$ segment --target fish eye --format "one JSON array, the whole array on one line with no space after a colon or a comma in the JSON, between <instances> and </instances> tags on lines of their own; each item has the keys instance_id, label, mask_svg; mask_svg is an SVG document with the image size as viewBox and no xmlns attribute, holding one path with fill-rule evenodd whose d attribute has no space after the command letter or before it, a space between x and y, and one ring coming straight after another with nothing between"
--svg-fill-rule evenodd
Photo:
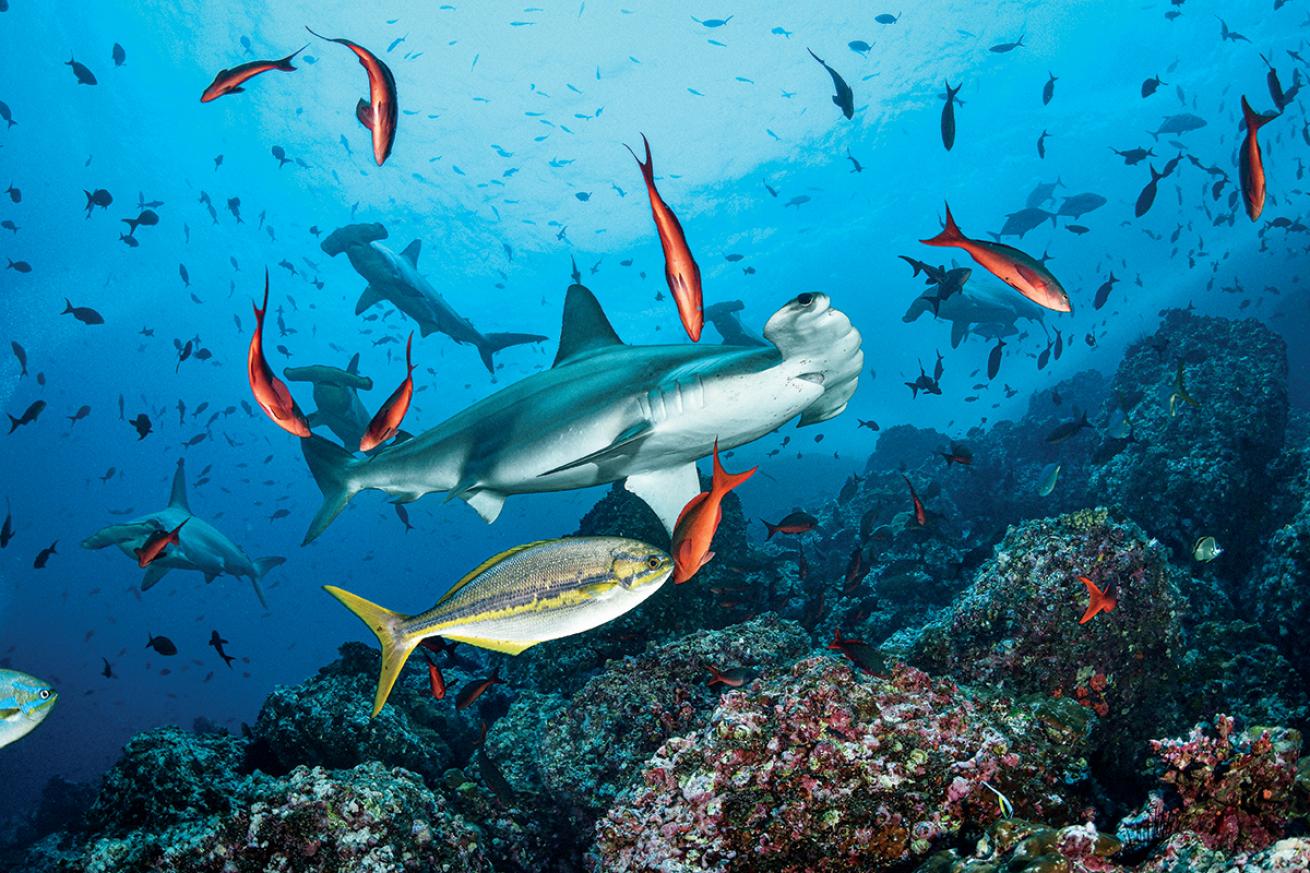
<instances>
[{"instance_id":1,"label":"fish eye","mask_svg":"<svg viewBox=\"0 0 1310 873\"><path fill-rule=\"evenodd\" d=\"M39 695L42 700L46 700L50 698L51 693L49 689L42 689L39 693Z\"/></svg>"},{"instance_id":2,"label":"fish eye","mask_svg":"<svg viewBox=\"0 0 1310 873\"><path fill-rule=\"evenodd\" d=\"M648 568L653 570L658 568L660 566L661 562L660 558L656 555L651 555L646 560L646 564Z\"/></svg>"},{"instance_id":3,"label":"fish eye","mask_svg":"<svg viewBox=\"0 0 1310 873\"><path fill-rule=\"evenodd\" d=\"M796 302L803 307L809 307L813 302L815 296L811 293L806 292L801 294L796 298Z\"/></svg>"}]
</instances>

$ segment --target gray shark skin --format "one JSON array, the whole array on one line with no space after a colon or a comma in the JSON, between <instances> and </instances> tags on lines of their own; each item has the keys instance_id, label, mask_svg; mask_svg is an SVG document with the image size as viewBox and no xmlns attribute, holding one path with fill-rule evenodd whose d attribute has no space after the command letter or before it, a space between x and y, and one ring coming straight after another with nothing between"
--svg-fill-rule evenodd
<instances>
[{"instance_id":1,"label":"gray shark skin","mask_svg":"<svg viewBox=\"0 0 1310 873\"><path fill-rule=\"evenodd\" d=\"M93 549L115 546L136 562L135 550L141 548L151 533L160 530L172 530L186 519L186 525L181 531L178 545L168 547L165 553L147 567L141 585L143 592L152 587L170 570L193 570L204 574L206 583L223 574L249 578L261 605L267 607L259 582L268 571L285 562L285 558L275 556L252 559L234 542L207 522L193 515L188 504L183 461L179 458L167 507L125 523L108 526L83 540L82 548Z\"/></svg>"},{"instance_id":2,"label":"gray shark skin","mask_svg":"<svg viewBox=\"0 0 1310 873\"><path fill-rule=\"evenodd\" d=\"M959 290L938 303L936 316L951 323L951 345L954 349L971 333L990 339L1013 335L1018 331L1016 322L1021 319L1042 321L1043 309L1007 288L1001 289L985 286L981 288L967 287L961 280ZM932 314L935 292L929 292L915 299L903 317L905 323L913 322L925 313Z\"/></svg>"},{"instance_id":3,"label":"gray shark skin","mask_svg":"<svg viewBox=\"0 0 1310 873\"><path fill-rule=\"evenodd\" d=\"M286 380L312 383L316 410L306 416L310 428L325 425L348 447L358 446L370 422L370 416L358 396L358 390L372 390L372 379L358 374L359 355L355 354L345 370L325 365L285 368L283 374Z\"/></svg>"},{"instance_id":4,"label":"gray shark skin","mask_svg":"<svg viewBox=\"0 0 1310 873\"><path fill-rule=\"evenodd\" d=\"M711 454L716 437L723 451L742 445L773 431L797 415L801 426L825 421L841 413L856 388L863 361L860 334L823 293L803 293L782 307L765 324L766 347L698 344L631 346L620 341L591 291L575 283L567 292L559 351L551 369L533 374L479 401L429 431L362 460L318 436L300 442L325 501L306 532L305 543L317 538L359 490L376 489L390 495L394 502L408 502L435 491L467 502L489 523L496 519L507 495L578 489L625 479L625 487L649 504L670 532L682 507L701 490L695 462Z\"/></svg>"},{"instance_id":5,"label":"gray shark skin","mask_svg":"<svg viewBox=\"0 0 1310 873\"><path fill-rule=\"evenodd\" d=\"M355 313L359 314L381 301L389 302L417 323L422 337L437 332L444 333L457 343L474 345L488 371L494 376L493 355L505 347L544 341L545 336L517 333L481 333L469 321L454 310L417 269L421 243L415 239L399 255L377 242L389 236L383 224L349 224L331 233L321 244L322 250L333 257L344 252L354 268L369 283L356 304Z\"/></svg>"}]
</instances>

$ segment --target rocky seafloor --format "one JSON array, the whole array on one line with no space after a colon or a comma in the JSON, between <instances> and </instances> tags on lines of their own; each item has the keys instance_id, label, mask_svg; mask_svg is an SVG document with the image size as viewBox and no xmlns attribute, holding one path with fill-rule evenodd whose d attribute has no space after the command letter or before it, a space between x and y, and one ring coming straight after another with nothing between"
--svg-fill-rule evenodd
<instances>
[{"instance_id":1,"label":"rocky seafloor","mask_svg":"<svg viewBox=\"0 0 1310 873\"><path fill-rule=\"evenodd\" d=\"M1310 862L1310 760L1300 738L1310 717L1310 447L1304 422L1289 409L1283 341L1261 324L1170 311L1156 333L1131 346L1111 379L1086 372L1034 397L1025 418L966 435L972 465L942 464L947 435L903 425L884 431L862 477L812 508L819 527L798 538L749 536L736 496L727 498L714 561L688 586L667 586L639 610L591 633L534 649L513 660L466 649L440 656L452 686L487 675L494 659L507 679L465 710L432 698L423 664L410 664L379 718L367 718L378 654L355 642L303 684L273 690L255 723L240 735L167 727L137 735L98 785L51 782L40 807L0 852L0 868L33 871L661 871L1139 872L1308 870ZM646 506L615 488L581 521L580 532L630 534L668 545ZM1115 596L1114 608L1080 624L1089 597L1081 575ZM1045 436L1086 409L1093 426L1057 442ZM1192 544L1213 535L1226 551L1213 561L1196 560ZM739 669L737 687L709 686L709 667ZM902 476L915 483L929 517L917 524ZM1036 486L1051 463L1062 468L1055 490L1043 497ZM836 635L864 642L856 659L828 646ZM1175 399L1180 366L1195 405Z\"/></svg>"}]
</instances>

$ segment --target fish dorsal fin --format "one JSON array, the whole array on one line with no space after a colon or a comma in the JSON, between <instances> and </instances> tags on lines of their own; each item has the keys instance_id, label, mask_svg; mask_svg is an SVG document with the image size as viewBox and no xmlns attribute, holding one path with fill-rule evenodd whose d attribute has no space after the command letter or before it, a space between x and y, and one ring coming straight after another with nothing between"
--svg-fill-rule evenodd
<instances>
[{"instance_id":1,"label":"fish dorsal fin","mask_svg":"<svg viewBox=\"0 0 1310 873\"><path fill-rule=\"evenodd\" d=\"M556 367L598 350L623 345L593 293L581 284L573 284L568 289L564 306L559 348L552 366Z\"/></svg>"},{"instance_id":2,"label":"fish dorsal fin","mask_svg":"<svg viewBox=\"0 0 1310 873\"><path fill-rule=\"evenodd\" d=\"M415 239L402 251L402 255L412 266L417 267L417 262L421 248L421 240Z\"/></svg>"},{"instance_id":3,"label":"fish dorsal fin","mask_svg":"<svg viewBox=\"0 0 1310 873\"><path fill-rule=\"evenodd\" d=\"M347 368L347 372L354 375L358 375L359 359L360 356L358 352L353 355L348 364Z\"/></svg>"},{"instance_id":4,"label":"fish dorsal fin","mask_svg":"<svg viewBox=\"0 0 1310 873\"><path fill-rule=\"evenodd\" d=\"M179 459L172 484L169 502L169 507L182 509L189 514L191 513L188 501L185 477L184 461Z\"/></svg>"},{"instance_id":5,"label":"fish dorsal fin","mask_svg":"<svg viewBox=\"0 0 1310 873\"><path fill-rule=\"evenodd\" d=\"M506 550L489 558L468 572L449 589L438 601L433 608L437 608L448 601L462 588L489 569L519 552L529 549L549 541L547 540L540 540L519 545Z\"/></svg>"}]
</instances>

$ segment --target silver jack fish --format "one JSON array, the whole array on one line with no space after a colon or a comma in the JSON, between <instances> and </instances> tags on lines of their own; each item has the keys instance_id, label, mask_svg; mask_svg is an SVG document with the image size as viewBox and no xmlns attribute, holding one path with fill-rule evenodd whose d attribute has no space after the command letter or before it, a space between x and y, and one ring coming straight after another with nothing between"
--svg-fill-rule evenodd
<instances>
[{"instance_id":1,"label":"silver jack fish","mask_svg":"<svg viewBox=\"0 0 1310 873\"><path fill-rule=\"evenodd\" d=\"M26 674L0 668L0 747L8 745L22 738L36 728L51 712L58 698L58 694L49 684Z\"/></svg>"},{"instance_id":2,"label":"silver jack fish","mask_svg":"<svg viewBox=\"0 0 1310 873\"><path fill-rule=\"evenodd\" d=\"M538 643L576 634L605 624L639 605L661 587L674 569L671 556L641 541L614 537L578 537L535 542L512 548L481 563L453 585L430 610L409 616L386 609L333 585L323 587L361 619L377 635L382 651L381 670L372 713L375 717L384 705L409 655L424 638L437 636L500 652L515 655Z\"/></svg>"},{"instance_id":3,"label":"silver jack fish","mask_svg":"<svg viewBox=\"0 0 1310 873\"><path fill-rule=\"evenodd\" d=\"M99 549L116 544L125 555L137 561L137 552L154 532L174 530L184 519L188 522L180 534L178 544L170 547L149 565L141 582L142 591L152 588L170 569L193 570L204 573L206 583L223 574L249 578L261 605L266 604L259 582L268 571L284 562L286 558L275 556L252 559L233 541L206 521L193 516L188 503L183 460L179 460L173 481L169 503L166 508L122 524L109 525L82 541L83 549Z\"/></svg>"},{"instance_id":4,"label":"silver jack fish","mask_svg":"<svg viewBox=\"0 0 1310 873\"><path fill-rule=\"evenodd\" d=\"M382 490L400 504L439 490L467 502L489 523L497 519L507 495L578 489L625 479L625 487L648 503L670 532L685 504L701 491L695 463L711 453L716 439L723 451L751 442L800 415L800 426L822 422L842 413L856 387L863 360L860 334L823 293L802 293L777 311L764 325L765 346L712 346L705 343L630 347L619 339L591 291L575 283L567 292L559 351L551 369L532 375L479 401L433 429L362 460L322 437L301 440L301 447L325 501L305 534L306 543L318 536L360 490Z\"/></svg>"}]
</instances>

